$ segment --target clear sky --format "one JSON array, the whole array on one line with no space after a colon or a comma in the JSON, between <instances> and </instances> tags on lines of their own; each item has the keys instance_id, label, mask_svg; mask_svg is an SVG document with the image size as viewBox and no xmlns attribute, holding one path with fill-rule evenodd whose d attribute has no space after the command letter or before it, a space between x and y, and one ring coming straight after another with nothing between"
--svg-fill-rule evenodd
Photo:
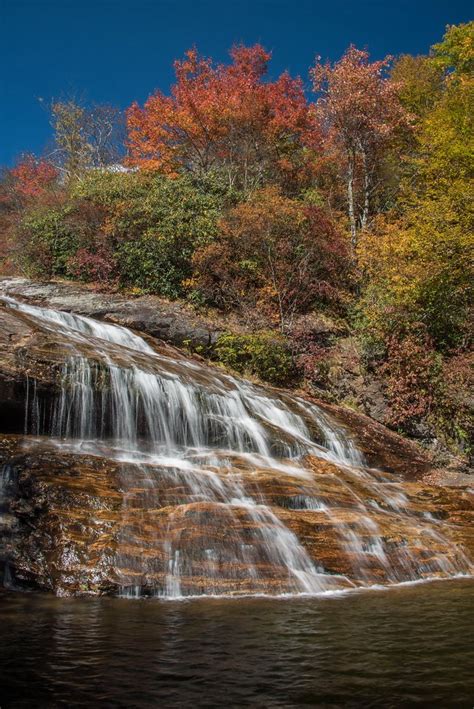
<instances>
[{"instance_id":1,"label":"clear sky","mask_svg":"<svg viewBox=\"0 0 474 709\"><path fill-rule=\"evenodd\" d=\"M286 69L308 80L308 69L317 54L333 60L338 58L350 42L368 48L375 59L390 53L426 53L431 45L442 37L445 25L471 20L473 4L468 0L125 0L0 0L1 132L0 164L11 164L21 152L42 152L51 135L47 116L38 99L48 100L71 94L80 95L94 102L107 102L125 108L135 99L142 103L155 88L167 90L173 78L172 62L194 43L202 53L224 61L228 48L235 42L254 43L258 41L274 53L270 72L275 75Z\"/></svg>"}]
</instances>

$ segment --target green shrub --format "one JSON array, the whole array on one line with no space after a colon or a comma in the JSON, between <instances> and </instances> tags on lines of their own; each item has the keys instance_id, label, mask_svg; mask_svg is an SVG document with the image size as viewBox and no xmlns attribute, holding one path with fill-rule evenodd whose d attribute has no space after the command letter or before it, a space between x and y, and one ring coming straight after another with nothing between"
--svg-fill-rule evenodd
<instances>
[{"instance_id":1,"label":"green shrub","mask_svg":"<svg viewBox=\"0 0 474 709\"><path fill-rule=\"evenodd\" d=\"M172 298L183 296L190 287L192 272L191 261L195 249L215 239L223 196L214 187L208 192L208 185L198 183L186 175L172 179L164 176L139 173L111 174L97 172L89 176L74 188L72 196L82 212L86 203L95 205L97 210L103 210L104 216L101 228L115 254L119 270L119 281L123 286Z\"/></svg>"},{"instance_id":2,"label":"green shrub","mask_svg":"<svg viewBox=\"0 0 474 709\"><path fill-rule=\"evenodd\" d=\"M182 282L188 272L186 255L176 250L170 249L170 245L166 240L149 235L130 241L126 241L118 245L115 255L120 268L120 282L122 286L138 289L143 293L159 294L172 299L178 298L182 293Z\"/></svg>"},{"instance_id":3,"label":"green shrub","mask_svg":"<svg viewBox=\"0 0 474 709\"><path fill-rule=\"evenodd\" d=\"M69 197L72 202L87 200L104 208L109 207L113 208L123 200L144 199L149 181L139 174L134 172L113 172L102 170L91 170L79 180L71 183L69 191Z\"/></svg>"},{"instance_id":4,"label":"green shrub","mask_svg":"<svg viewBox=\"0 0 474 709\"><path fill-rule=\"evenodd\" d=\"M68 269L69 260L76 253L78 246L78 241L74 231L70 229L65 219L66 209L58 209L36 210L26 214L20 226L23 249L19 256L25 270L32 276L70 276Z\"/></svg>"},{"instance_id":5,"label":"green shrub","mask_svg":"<svg viewBox=\"0 0 474 709\"><path fill-rule=\"evenodd\" d=\"M296 377L296 369L291 352L285 339L271 332L263 332L250 335L242 335L224 334L218 340L215 347L215 356L219 362L241 374L257 376L263 380L276 385L283 385L291 383Z\"/></svg>"}]
</instances>

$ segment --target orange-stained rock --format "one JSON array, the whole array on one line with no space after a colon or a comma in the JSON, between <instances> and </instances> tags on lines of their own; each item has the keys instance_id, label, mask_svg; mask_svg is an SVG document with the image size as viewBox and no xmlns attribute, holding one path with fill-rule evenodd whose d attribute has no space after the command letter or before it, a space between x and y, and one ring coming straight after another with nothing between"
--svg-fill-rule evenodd
<instances>
[{"instance_id":1,"label":"orange-stained rock","mask_svg":"<svg viewBox=\"0 0 474 709\"><path fill-rule=\"evenodd\" d=\"M172 593L170 563L179 565L180 594L288 592L288 570L267 554L264 529L278 530L278 523L293 533L323 576L326 589L378 583L391 583L416 576L450 575L466 556L474 554L474 499L467 489L430 486L420 482L401 482L400 478L375 471L358 476L356 472L313 457L307 462L313 472L306 480L269 470L257 470L239 463L234 470L217 473L230 482L233 475L248 494L269 507L274 520L262 509L203 500L191 490L185 478L152 466L125 464L95 456L61 452L46 441L6 435L0 439L1 461L4 467L3 540L0 557L8 562L16 583L52 591L61 595L117 593L123 587L146 593ZM405 496L401 511L398 496Z\"/></svg>"}]
</instances>

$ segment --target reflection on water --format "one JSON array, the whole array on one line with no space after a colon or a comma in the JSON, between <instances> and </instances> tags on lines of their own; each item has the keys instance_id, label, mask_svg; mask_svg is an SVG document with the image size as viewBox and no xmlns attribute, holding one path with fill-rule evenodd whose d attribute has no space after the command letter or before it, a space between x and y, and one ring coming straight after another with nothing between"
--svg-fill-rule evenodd
<instances>
[{"instance_id":1,"label":"reflection on water","mask_svg":"<svg viewBox=\"0 0 474 709\"><path fill-rule=\"evenodd\" d=\"M441 582L381 591L362 592L321 599L270 600L264 599L170 601L103 599L59 599L45 596L4 593L0 598L0 626L2 630L0 704L3 709L10 707L202 707L241 706L276 707L325 706L401 707L410 705L472 707L474 700L474 651L470 634L474 619L474 584L470 580Z\"/></svg>"}]
</instances>

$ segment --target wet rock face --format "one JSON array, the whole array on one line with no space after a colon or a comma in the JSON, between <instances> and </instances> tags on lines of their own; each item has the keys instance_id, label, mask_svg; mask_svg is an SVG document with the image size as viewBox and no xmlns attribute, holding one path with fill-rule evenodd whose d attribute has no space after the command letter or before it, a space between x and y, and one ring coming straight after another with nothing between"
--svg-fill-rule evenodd
<instances>
[{"instance_id":1,"label":"wet rock face","mask_svg":"<svg viewBox=\"0 0 474 709\"><path fill-rule=\"evenodd\" d=\"M318 402L318 405L334 417L339 423L350 431L364 455L369 465L382 468L388 472L400 474L407 480L415 480L423 478L433 467L432 455L413 442L395 433L376 421L364 415L344 407Z\"/></svg>"},{"instance_id":2,"label":"wet rock face","mask_svg":"<svg viewBox=\"0 0 474 709\"><path fill-rule=\"evenodd\" d=\"M0 302L0 433L22 433L25 426L25 417L31 421L31 399L33 395L37 398L38 411L43 417L51 414L54 401L61 389L66 363L73 357L82 356L96 368L98 380L103 367L104 355L112 357L119 364L130 367L131 361L126 352L120 355L112 345L108 346L106 342L101 342L99 353L96 338L91 336L80 340L71 339L68 333L47 324L41 324L27 314L7 307L4 303ZM184 360L184 355L174 348L162 342L152 340L156 352L171 360ZM169 367L171 376L173 367L170 363Z\"/></svg>"},{"instance_id":3,"label":"wet rock face","mask_svg":"<svg viewBox=\"0 0 474 709\"><path fill-rule=\"evenodd\" d=\"M15 437L3 437L0 443L3 477L3 513L0 517L0 558L8 567L10 576L15 586L52 591L59 595L74 595L103 593L113 589L111 562L113 554L112 532L114 525L114 511L121 503L119 487L113 476L113 465L106 469L105 461L62 455L37 445L29 448L28 441Z\"/></svg>"},{"instance_id":4,"label":"wet rock face","mask_svg":"<svg viewBox=\"0 0 474 709\"><path fill-rule=\"evenodd\" d=\"M0 432L19 432L23 430L25 417L26 384L29 377L37 381L39 389L45 393L54 389L58 365L65 356L65 352L61 350L61 344L45 334L25 317L8 309L0 302Z\"/></svg>"},{"instance_id":5,"label":"wet rock face","mask_svg":"<svg viewBox=\"0 0 474 709\"><path fill-rule=\"evenodd\" d=\"M97 382L101 380L100 369L104 361L97 351L97 344L93 337L79 342L72 341L66 333L39 323L35 319L20 311L10 309L0 303L0 432L22 433L25 425L25 403L34 390L39 399L39 408L44 419L51 415L52 404L60 389L65 364L71 356L79 354L97 366ZM351 434L372 466L379 466L390 472L400 473L409 479L416 479L429 471L432 466L430 457L417 446L363 415L342 407L335 406L316 401L315 403L337 419L342 427ZM181 372L180 363L188 361L183 353L157 340L150 340L153 349L166 358L166 369L171 377ZM158 373L163 371L164 363L152 365L141 355L135 352L133 361L124 353L102 341L99 347L112 359L127 368L137 361L149 370L155 368ZM199 375L201 383L212 388L215 373L223 370L202 366ZM277 397L286 395L281 390L271 390ZM57 288L53 285L37 286L41 293L48 287ZM31 285L29 291L38 292Z\"/></svg>"},{"instance_id":6,"label":"wet rock face","mask_svg":"<svg viewBox=\"0 0 474 709\"><path fill-rule=\"evenodd\" d=\"M0 294L22 299L34 304L58 309L100 319L136 330L178 346L188 344L205 349L212 346L226 327L223 321L221 329L202 318L198 317L182 304L168 302L155 296L144 296L132 298L116 294L99 293L88 288L67 283L51 282L40 283L20 278L2 278L0 282Z\"/></svg>"},{"instance_id":7,"label":"wet rock face","mask_svg":"<svg viewBox=\"0 0 474 709\"><path fill-rule=\"evenodd\" d=\"M286 592L288 568L269 559L266 547L269 521L263 512L201 500L184 477L158 467L120 463L103 458L59 451L47 440L5 436L0 439L0 459L3 471L0 513L0 559L7 564L16 585L52 591L59 595L79 595L127 592L160 595L172 591L173 565L178 566L181 595L208 593ZM237 476L248 492L270 508L277 529L279 519L298 538L314 564L336 588L395 581L412 570L413 576L443 575L459 563L466 550L474 551L474 509L472 497L464 490L453 490L409 482L399 489L397 477L384 475L364 481L328 462L314 459L308 462L314 474L304 480L270 471L240 468L223 476ZM370 517L361 516L356 498L370 496ZM394 498L403 493L408 514L401 513ZM384 539L384 549L377 548L379 534Z\"/></svg>"}]
</instances>

